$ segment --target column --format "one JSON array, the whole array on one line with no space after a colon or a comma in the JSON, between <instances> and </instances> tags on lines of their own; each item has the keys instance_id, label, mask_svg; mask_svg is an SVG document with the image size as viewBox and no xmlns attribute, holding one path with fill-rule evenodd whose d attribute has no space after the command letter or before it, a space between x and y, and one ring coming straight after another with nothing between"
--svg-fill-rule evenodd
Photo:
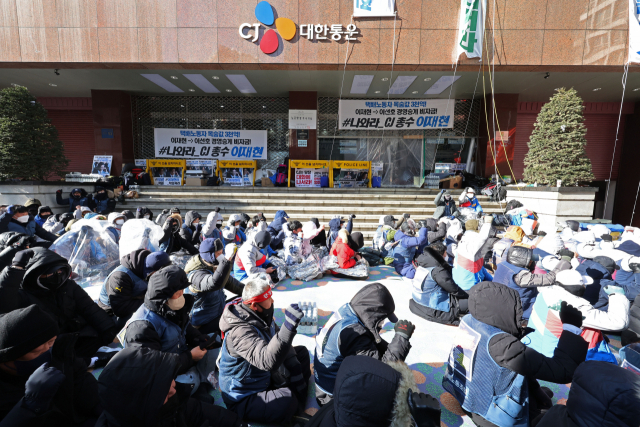
<instances>
[{"instance_id":1,"label":"column","mask_svg":"<svg viewBox=\"0 0 640 427\"><path fill-rule=\"evenodd\" d=\"M306 147L300 147L298 144L298 131L291 129L289 137L289 158L295 160L317 160L317 129L306 130ZM318 110L317 96L317 92L313 91L291 91L289 94L289 109Z\"/></svg>"}]
</instances>

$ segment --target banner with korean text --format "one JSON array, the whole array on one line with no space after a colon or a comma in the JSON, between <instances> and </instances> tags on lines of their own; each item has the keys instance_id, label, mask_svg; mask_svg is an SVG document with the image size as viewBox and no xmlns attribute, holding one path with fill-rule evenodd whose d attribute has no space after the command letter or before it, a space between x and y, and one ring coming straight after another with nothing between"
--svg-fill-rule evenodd
<instances>
[{"instance_id":1,"label":"banner with korean text","mask_svg":"<svg viewBox=\"0 0 640 427\"><path fill-rule=\"evenodd\" d=\"M339 100L339 129L384 129L391 130L414 129L444 129L453 127L453 116L455 100L440 100Z\"/></svg>"},{"instance_id":2,"label":"banner with korean text","mask_svg":"<svg viewBox=\"0 0 640 427\"><path fill-rule=\"evenodd\" d=\"M482 58L484 35L484 26L486 11L486 0L461 0L458 23L456 43L454 50L454 60L456 63L461 53L466 53L467 58Z\"/></svg>"},{"instance_id":3,"label":"banner with korean text","mask_svg":"<svg viewBox=\"0 0 640 427\"><path fill-rule=\"evenodd\" d=\"M150 173L152 185L160 185L179 186L183 185L185 168L186 168L186 164L185 160L174 160L148 159L146 173Z\"/></svg>"},{"instance_id":4,"label":"banner with korean text","mask_svg":"<svg viewBox=\"0 0 640 427\"><path fill-rule=\"evenodd\" d=\"M326 187L329 183L329 168L330 162L321 160L289 160L289 176L291 176L291 169L295 169L295 187L313 187L317 188L322 187L322 178L326 176ZM290 186L290 179L287 185Z\"/></svg>"},{"instance_id":5,"label":"banner with korean text","mask_svg":"<svg viewBox=\"0 0 640 427\"><path fill-rule=\"evenodd\" d=\"M202 159L225 160L248 160L267 159L267 130L207 130L154 128L155 156L161 158Z\"/></svg>"}]
</instances>

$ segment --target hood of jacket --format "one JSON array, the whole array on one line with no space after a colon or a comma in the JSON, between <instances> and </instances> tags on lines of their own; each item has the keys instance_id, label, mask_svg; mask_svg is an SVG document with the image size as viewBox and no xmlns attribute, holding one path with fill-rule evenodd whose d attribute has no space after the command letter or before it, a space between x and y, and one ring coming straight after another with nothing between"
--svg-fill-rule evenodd
<instances>
[{"instance_id":1,"label":"hood of jacket","mask_svg":"<svg viewBox=\"0 0 640 427\"><path fill-rule=\"evenodd\" d=\"M289 218L288 214L283 210L278 210L275 215L274 220L282 218L287 219Z\"/></svg>"},{"instance_id":2,"label":"hood of jacket","mask_svg":"<svg viewBox=\"0 0 640 427\"><path fill-rule=\"evenodd\" d=\"M187 227L191 227L196 219L200 219L202 218L200 214L196 211L188 211L185 215L184 223Z\"/></svg>"},{"instance_id":3,"label":"hood of jacket","mask_svg":"<svg viewBox=\"0 0 640 427\"><path fill-rule=\"evenodd\" d=\"M146 259L150 254L151 252L145 249L138 249L122 257L120 261L122 266L130 270L137 276L144 279L145 277L144 271Z\"/></svg>"},{"instance_id":4,"label":"hood of jacket","mask_svg":"<svg viewBox=\"0 0 640 427\"><path fill-rule=\"evenodd\" d=\"M43 289L37 284L37 280L40 275L45 274L54 267L65 266L71 271L67 259L50 250L43 248L33 248L34 255L26 266L26 272L23 278L22 288L26 290L37 291Z\"/></svg>"},{"instance_id":5,"label":"hood of jacket","mask_svg":"<svg viewBox=\"0 0 640 427\"><path fill-rule=\"evenodd\" d=\"M616 249L620 251L624 252L630 255L636 256L640 256L640 244L639 246L636 242L629 240L622 242Z\"/></svg>"},{"instance_id":6,"label":"hood of jacket","mask_svg":"<svg viewBox=\"0 0 640 427\"><path fill-rule=\"evenodd\" d=\"M430 247L425 247L424 252L417 257L416 262L417 265L424 268L439 267L450 269L450 266L441 255Z\"/></svg>"},{"instance_id":7,"label":"hood of jacket","mask_svg":"<svg viewBox=\"0 0 640 427\"><path fill-rule=\"evenodd\" d=\"M210 235L216 227L217 221L223 221L222 215L218 212L213 211L208 214L204 226L203 224L202 233L205 235Z\"/></svg>"},{"instance_id":8,"label":"hood of jacket","mask_svg":"<svg viewBox=\"0 0 640 427\"><path fill-rule=\"evenodd\" d=\"M107 219L109 225L114 225L116 220L119 218L123 218L125 221L126 223L126 217L124 214L115 212L113 212L108 214Z\"/></svg>"},{"instance_id":9,"label":"hood of jacket","mask_svg":"<svg viewBox=\"0 0 640 427\"><path fill-rule=\"evenodd\" d=\"M153 215L151 210L145 207L139 207L136 211L135 218L138 219L142 219L146 214L150 215L150 220L153 220Z\"/></svg>"},{"instance_id":10,"label":"hood of jacket","mask_svg":"<svg viewBox=\"0 0 640 427\"><path fill-rule=\"evenodd\" d=\"M124 348L112 358L99 376L98 391L104 414L110 423L120 426L155 426L157 417L161 410L173 380L176 376L180 365L178 355L163 352L140 346Z\"/></svg>"},{"instance_id":11,"label":"hood of jacket","mask_svg":"<svg viewBox=\"0 0 640 427\"><path fill-rule=\"evenodd\" d=\"M411 369L404 362L394 362L384 363L373 358L364 356L348 356L342 363L338 372L334 389L334 419L337 427L396 427L413 425L407 400L408 390L418 391Z\"/></svg>"},{"instance_id":12,"label":"hood of jacket","mask_svg":"<svg viewBox=\"0 0 640 427\"><path fill-rule=\"evenodd\" d=\"M80 198L84 198L87 196L87 192L82 188L75 188L69 193L69 197L71 198L75 198L73 197L73 193L77 192L81 193L81 194Z\"/></svg>"},{"instance_id":13,"label":"hood of jacket","mask_svg":"<svg viewBox=\"0 0 640 427\"><path fill-rule=\"evenodd\" d=\"M216 270L216 266L209 265L204 262L199 254L192 257L187 263L184 268L185 273L188 274L193 271L198 270L207 270L214 271Z\"/></svg>"},{"instance_id":14,"label":"hood of jacket","mask_svg":"<svg viewBox=\"0 0 640 427\"><path fill-rule=\"evenodd\" d=\"M339 218L332 218L329 223L329 227L332 232L338 232L341 228L341 219Z\"/></svg>"},{"instance_id":15,"label":"hood of jacket","mask_svg":"<svg viewBox=\"0 0 640 427\"><path fill-rule=\"evenodd\" d=\"M249 324L257 328L263 329L267 328L266 323L255 314L254 314L252 310L241 303L235 304L230 304L224 309L219 322L219 326L222 332L228 333L235 327Z\"/></svg>"},{"instance_id":16,"label":"hood of jacket","mask_svg":"<svg viewBox=\"0 0 640 427\"><path fill-rule=\"evenodd\" d=\"M145 296L144 304L150 310L164 317L166 312L169 308L165 305L166 301L178 291L184 289L189 285L186 273L181 268L176 265L169 265L159 270L151 276Z\"/></svg>"},{"instance_id":17,"label":"hood of jacket","mask_svg":"<svg viewBox=\"0 0 640 427\"><path fill-rule=\"evenodd\" d=\"M468 305L470 314L479 321L497 328L514 336L519 337L521 332L520 327L523 312L519 295L517 291L499 283L491 282L482 282L472 287L469 293Z\"/></svg>"},{"instance_id":18,"label":"hood of jacket","mask_svg":"<svg viewBox=\"0 0 640 427\"><path fill-rule=\"evenodd\" d=\"M28 237L26 234L17 232L10 231L0 234L0 251L12 245L24 237Z\"/></svg>"},{"instance_id":19,"label":"hood of jacket","mask_svg":"<svg viewBox=\"0 0 640 427\"><path fill-rule=\"evenodd\" d=\"M523 238L525 237L525 233L521 227L517 226L509 226L504 236L506 238L513 240L518 243L522 242Z\"/></svg>"},{"instance_id":20,"label":"hood of jacket","mask_svg":"<svg viewBox=\"0 0 640 427\"><path fill-rule=\"evenodd\" d=\"M379 283L371 283L356 293L350 302L351 307L365 326L373 335L378 344L381 340L378 329L379 322L395 312L395 303L391 294L385 286Z\"/></svg>"},{"instance_id":21,"label":"hood of jacket","mask_svg":"<svg viewBox=\"0 0 640 427\"><path fill-rule=\"evenodd\" d=\"M566 405L567 412L572 420L579 426L592 427L637 426L640 419L640 376L630 371L607 362L597 361L586 361L579 365L574 374L573 380Z\"/></svg>"}]
</instances>

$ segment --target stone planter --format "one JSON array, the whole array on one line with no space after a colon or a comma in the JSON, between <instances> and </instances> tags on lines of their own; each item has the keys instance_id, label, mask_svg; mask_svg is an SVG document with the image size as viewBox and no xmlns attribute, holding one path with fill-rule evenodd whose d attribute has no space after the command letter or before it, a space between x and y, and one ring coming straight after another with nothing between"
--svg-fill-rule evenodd
<instances>
[{"instance_id":1,"label":"stone planter","mask_svg":"<svg viewBox=\"0 0 640 427\"><path fill-rule=\"evenodd\" d=\"M554 226L559 221L571 220L583 221L593 219L595 199L595 195L598 189L593 187L521 187L519 190L515 187L507 187L507 201L514 199L519 201L527 208L537 213L541 225Z\"/></svg>"}]
</instances>

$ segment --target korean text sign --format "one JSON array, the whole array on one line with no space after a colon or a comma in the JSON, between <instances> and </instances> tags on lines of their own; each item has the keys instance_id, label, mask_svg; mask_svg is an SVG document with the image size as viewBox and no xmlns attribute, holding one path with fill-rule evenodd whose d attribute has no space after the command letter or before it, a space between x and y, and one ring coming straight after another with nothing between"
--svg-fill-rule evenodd
<instances>
[{"instance_id":1,"label":"korean text sign","mask_svg":"<svg viewBox=\"0 0 640 427\"><path fill-rule=\"evenodd\" d=\"M154 128L155 156L161 158L202 159L225 160L246 160L267 159L267 130L219 130Z\"/></svg>"},{"instance_id":2,"label":"korean text sign","mask_svg":"<svg viewBox=\"0 0 640 427\"><path fill-rule=\"evenodd\" d=\"M340 129L387 129L391 130L414 129L442 129L453 128L453 116L455 100L339 100L339 121Z\"/></svg>"}]
</instances>

